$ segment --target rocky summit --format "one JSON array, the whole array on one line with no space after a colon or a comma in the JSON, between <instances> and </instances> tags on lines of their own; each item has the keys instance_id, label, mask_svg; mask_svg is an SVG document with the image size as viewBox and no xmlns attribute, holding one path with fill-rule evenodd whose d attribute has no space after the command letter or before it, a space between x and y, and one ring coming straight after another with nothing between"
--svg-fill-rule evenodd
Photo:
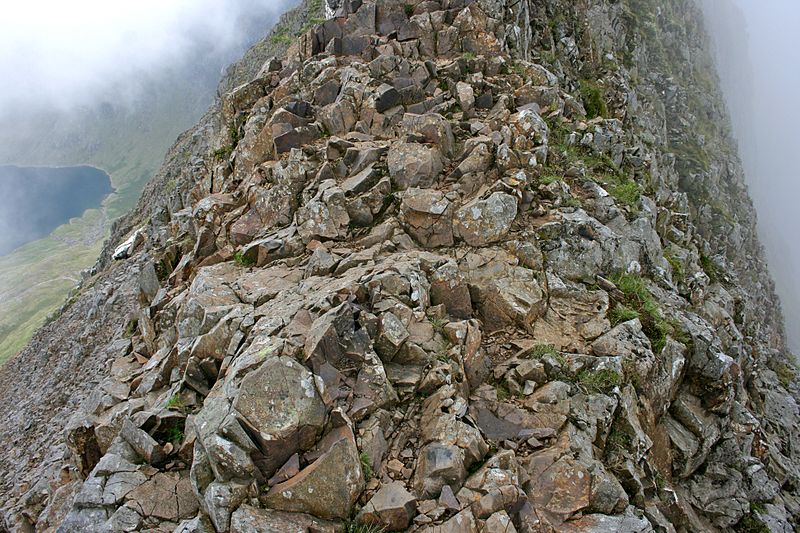
<instances>
[{"instance_id":1,"label":"rocky summit","mask_svg":"<svg viewBox=\"0 0 800 533\"><path fill-rule=\"evenodd\" d=\"M2 529L17 532L267 532L574 533L793 532L800 521L800 395L792 356L786 352L780 309L756 233L756 219L722 101L699 10L690 0L344 0L325 4L312 0L284 16L271 35L228 71L217 102L197 126L180 137L132 213L118 222L100 260L56 317L0 372Z\"/></svg>"}]
</instances>

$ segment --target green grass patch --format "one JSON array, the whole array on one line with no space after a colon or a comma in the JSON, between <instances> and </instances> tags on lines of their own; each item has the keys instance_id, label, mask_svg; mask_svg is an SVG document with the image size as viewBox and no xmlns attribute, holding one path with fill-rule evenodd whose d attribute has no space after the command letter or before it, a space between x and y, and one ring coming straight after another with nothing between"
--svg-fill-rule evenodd
<instances>
[{"instance_id":1,"label":"green grass patch","mask_svg":"<svg viewBox=\"0 0 800 533\"><path fill-rule=\"evenodd\" d=\"M362 452L359 457L364 477L367 481L372 478L373 474L372 462L370 457L367 452Z\"/></svg>"},{"instance_id":2,"label":"green grass patch","mask_svg":"<svg viewBox=\"0 0 800 533\"><path fill-rule=\"evenodd\" d=\"M184 437L184 433L182 429L178 427L170 427L166 432L166 440L173 444L178 444L183 441Z\"/></svg>"},{"instance_id":3,"label":"green grass patch","mask_svg":"<svg viewBox=\"0 0 800 533\"><path fill-rule=\"evenodd\" d=\"M435 353L435 357L440 361L446 363L450 361L449 352L452 346L449 341L443 341L439 346L439 347Z\"/></svg>"},{"instance_id":4,"label":"green grass patch","mask_svg":"<svg viewBox=\"0 0 800 533\"><path fill-rule=\"evenodd\" d=\"M497 399L499 402L503 402L507 400L512 397L512 393L504 383L500 383L495 386Z\"/></svg>"},{"instance_id":5,"label":"green grass patch","mask_svg":"<svg viewBox=\"0 0 800 533\"><path fill-rule=\"evenodd\" d=\"M173 420L169 426L157 428L154 438L159 442L165 443L169 442L176 446L180 444L184 440L185 436L184 428L185 424L185 420Z\"/></svg>"},{"instance_id":6,"label":"green grass patch","mask_svg":"<svg viewBox=\"0 0 800 533\"><path fill-rule=\"evenodd\" d=\"M675 253L675 252L671 245L664 250L664 256L667 261L670 265L673 274L673 278L677 281L684 280L686 275L684 266Z\"/></svg>"},{"instance_id":7,"label":"green grass patch","mask_svg":"<svg viewBox=\"0 0 800 533\"><path fill-rule=\"evenodd\" d=\"M759 519L757 514L752 512L744 516L734 528L735 533L770 533L770 529Z\"/></svg>"},{"instance_id":8,"label":"green grass patch","mask_svg":"<svg viewBox=\"0 0 800 533\"><path fill-rule=\"evenodd\" d=\"M234 260L235 264L241 267L245 268L249 268L255 266L256 261L252 259L245 256L242 251L237 251L234 256Z\"/></svg>"},{"instance_id":9,"label":"green grass patch","mask_svg":"<svg viewBox=\"0 0 800 533\"><path fill-rule=\"evenodd\" d=\"M780 364L774 370L776 373L780 382L784 388L788 388L797 378L797 370L788 364Z\"/></svg>"},{"instance_id":10,"label":"green grass patch","mask_svg":"<svg viewBox=\"0 0 800 533\"><path fill-rule=\"evenodd\" d=\"M185 407L185 406L181 397L179 394L173 394L170 398L166 404L166 408L171 410L175 410L182 411Z\"/></svg>"},{"instance_id":11,"label":"green grass patch","mask_svg":"<svg viewBox=\"0 0 800 533\"><path fill-rule=\"evenodd\" d=\"M703 270L712 282L718 282L722 281L722 275L720 270L711 258L705 254L701 254L700 259L700 265Z\"/></svg>"},{"instance_id":12,"label":"green grass patch","mask_svg":"<svg viewBox=\"0 0 800 533\"><path fill-rule=\"evenodd\" d=\"M658 355L665 346L667 335L674 333L674 328L663 316L657 303L647 288L645 280L639 276L631 274L623 274L614 278L614 283L625 296L624 304L628 309L636 311L642 324L643 331L650 340L654 352Z\"/></svg>"},{"instance_id":13,"label":"green grass patch","mask_svg":"<svg viewBox=\"0 0 800 533\"><path fill-rule=\"evenodd\" d=\"M638 212L641 198L641 190L638 184L632 180L628 179L622 179L611 183L608 192L614 197L618 204L625 206L633 212Z\"/></svg>"},{"instance_id":14,"label":"green grass patch","mask_svg":"<svg viewBox=\"0 0 800 533\"><path fill-rule=\"evenodd\" d=\"M557 359L560 355L553 344L538 344L526 352L524 355L529 358L536 359L540 359L547 355L549 355Z\"/></svg>"},{"instance_id":15,"label":"green grass patch","mask_svg":"<svg viewBox=\"0 0 800 533\"><path fill-rule=\"evenodd\" d=\"M607 105L605 99L605 91L600 85L593 81L589 80L582 80L580 83L580 96L587 114L587 118L591 120L598 117L606 117L608 113Z\"/></svg>"},{"instance_id":16,"label":"green grass patch","mask_svg":"<svg viewBox=\"0 0 800 533\"><path fill-rule=\"evenodd\" d=\"M215 160L220 161L224 161L228 159L232 153L232 148L229 146L225 146L214 151L212 154Z\"/></svg>"},{"instance_id":17,"label":"green grass patch","mask_svg":"<svg viewBox=\"0 0 800 533\"><path fill-rule=\"evenodd\" d=\"M614 370L608 369L602 369L598 370L586 370L579 373L577 377L577 383L591 393L607 393L611 391L622 383L622 376Z\"/></svg>"},{"instance_id":18,"label":"green grass patch","mask_svg":"<svg viewBox=\"0 0 800 533\"><path fill-rule=\"evenodd\" d=\"M274 30L271 36L270 34L269 40L272 44L277 45L289 45L293 42L294 38L289 32L287 28L283 28L277 29L277 27L275 32Z\"/></svg>"},{"instance_id":19,"label":"green grass patch","mask_svg":"<svg viewBox=\"0 0 800 533\"><path fill-rule=\"evenodd\" d=\"M615 326L621 323L629 321L640 317L639 313L634 309L622 304L617 304L608 312L608 317L612 325Z\"/></svg>"},{"instance_id":20,"label":"green grass patch","mask_svg":"<svg viewBox=\"0 0 800 533\"><path fill-rule=\"evenodd\" d=\"M607 451L622 451L630 449L632 442L630 436L616 428L613 428L606 440L605 447Z\"/></svg>"},{"instance_id":21,"label":"green grass patch","mask_svg":"<svg viewBox=\"0 0 800 533\"><path fill-rule=\"evenodd\" d=\"M138 327L138 319L131 319L127 324L124 332L124 336L128 338L133 337Z\"/></svg>"},{"instance_id":22,"label":"green grass patch","mask_svg":"<svg viewBox=\"0 0 800 533\"><path fill-rule=\"evenodd\" d=\"M443 328L447 325L448 321L443 318L435 317L430 319L430 322L435 332L439 333L443 333Z\"/></svg>"},{"instance_id":23,"label":"green grass patch","mask_svg":"<svg viewBox=\"0 0 800 533\"><path fill-rule=\"evenodd\" d=\"M564 181L563 176L555 174L547 174L540 176L538 180L540 184L547 186L553 183L558 182Z\"/></svg>"}]
</instances>

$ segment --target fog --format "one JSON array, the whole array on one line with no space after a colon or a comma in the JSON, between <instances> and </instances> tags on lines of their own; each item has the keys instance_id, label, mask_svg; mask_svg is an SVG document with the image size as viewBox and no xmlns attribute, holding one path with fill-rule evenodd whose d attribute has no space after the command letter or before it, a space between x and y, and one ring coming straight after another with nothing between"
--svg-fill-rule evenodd
<instances>
[{"instance_id":1,"label":"fog","mask_svg":"<svg viewBox=\"0 0 800 533\"><path fill-rule=\"evenodd\" d=\"M129 205L179 133L194 124L211 103L225 66L237 60L252 43L265 36L280 14L298 0L82 0L29 0L4 3L0 23L0 165L45 166L66 166L88 164L103 167L130 192L120 205ZM39 204L20 202L11 194L0 195L0 257L13 243L21 244L44 236L32 213L64 211L47 203L47 195L37 194ZM19 186L20 182L0 172L0 191ZM116 175L114 169L127 169ZM112 216L122 214L118 208Z\"/></svg>"},{"instance_id":2,"label":"fog","mask_svg":"<svg viewBox=\"0 0 800 533\"><path fill-rule=\"evenodd\" d=\"M747 176L748 186L759 216L759 230L782 303L790 347L795 354L800 353L800 243L800 172L798 168L800 141L797 130L800 120L800 65L797 60L800 49L800 3L796 0L703 0L707 25L714 41L723 88L727 99Z\"/></svg>"},{"instance_id":3,"label":"fog","mask_svg":"<svg viewBox=\"0 0 800 533\"><path fill-rule=\"evenodd\" d=\"M125 91L127 96L135 96L138 76L155 76L159 70L187 61L203 61L208 56L227 55L229 61L235 59L230 53L240 53L249 34L248 23L276 18L290 2L286 0L70 0L30 0L4 2L0 26L0 114L11 108L56 106L63 110L78 105L91 105L98 95L112 88Z\"/></svg>"}]
</instances>

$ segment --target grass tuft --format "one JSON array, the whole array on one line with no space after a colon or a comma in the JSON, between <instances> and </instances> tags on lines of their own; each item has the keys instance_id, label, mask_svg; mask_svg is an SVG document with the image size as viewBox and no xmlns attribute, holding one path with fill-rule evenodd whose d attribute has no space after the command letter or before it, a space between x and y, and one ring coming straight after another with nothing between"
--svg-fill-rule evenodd
<instances>
[{"instance_id":1,"label":"grass tuft","mask_svg":"<svg viewBox=\"0 0 800 533\"><path fill-rule=\"evenodd\" d=\"M618 429L614 428L611 432L606 440L605 447L607 451L622 451L630 449L632 443L629 435L623 432Z\"/></svg>"},{"instance_id":2,"label":"grass tuft","mask_svg":"<svg viewBox=\"0 0 800 533\"><path fill-rule=\"evenodd\" d=\"M234 260L235 264L241 267L248 268L255 266L256 262L252 259L244 256L243 252L239 251L234 254Z\"/></svg>"},{"instance_id":3,"label":"grass tuft","mask_svg":"<svg viewBox=\"0 0 800 533\"><path fill-rule=\"evenodd\" d=\"M372 462L370 457L367 452L362 452L359 457L364 477L367 481L372 478L373 474Z\"/></svg>"},{"instance_id":4,"label":"grass tuft","mask_svg":"<svg viewBox=\"0 0 800 533\"><path fill-rule=\"evenodd\" d=\"M714 262L710 257L703 254L700 257L700 263L701 267L706 274L712 282L718 282L722 281L722 275L720 270Z\"/></svg>"},{"instance_id":5,"label":"grass tuft","mask_svg":"<svg viewBox=\"0 0 800 533\"><path fill-rule=\"evenodd\" d=\"M634 212L638 212L641 195L641 190L638 184L632 180L623 178L611 184L608 191L615 199L619 203Z\"/></svg>"},{"instance_id":6,"label":"grass tuft","mask_svg":"<svg viewBox=\"0 0 800 533\"><path fill-rule=\"evenodd\" d=\"M664 252L664 256L667 261L670 265L675 281L682 281L685 277L685 271L683 263L679 260L672 247L671 246L666 248Z\"/></svg>"},{"instance_id":7,"label":"grass tuft","mask_svg":"<svg viewBox=\"0 0 800 533\"><path fill-rule=\"evenodd\" d=\"M622 376L614 370L608 369L602 369L598 370L586 370L579 373L577 377L577 383L591 393L606 393L610 392L622 383Z\"/></svg>"},{"instance_id":8,"label":"grass tuft","mask_svg":"<svg viewBox=\"0 0 800 533\"><path fill-rule=\"evenodd\" d=\"M556 174L545 174L538 179L541 184L546 186L559 181L563 181L564 177Z\"/></svg>"},{"instance_id":9,"label":"grass tuft","mask_svg":"<svg viewBox=\"0 0 800 533\"><path fill-rule=\"evenodd\" d=\"M168 409L182 411L185 407L182 399L180 395L176 393L170 398L166 404L166 408Z\"/></svg>"},{"instance_id":10,"label":"grass tuft","mask_svg":"<svg viewBox=\"0 0 800 533\"><path fill-rule=\"evenodd\" d=\"M776 373L780 382L784 388L788 388L797 378L797 371L791 366L787 364L781 364L774 369Z\"/></svg>"},{"instance_id":11,"label":"grass tuft","mask_svg":"<svg viewBox=\"0 0 800 533\"><path fill-rule=\"evenodd\" d=\"M674 328L671 323L664 319L657 303L648 290L644 279L639 276L631 274L622 274L614 279L614 283L625 296L624 304L627 308L637 312L642 325L643 332L650 340L654 353L659 354L666 344L666 338L674 332Z\"/></svg>"},{"instance_id":12,"label":"grass tuft","mask_svg":"<svg viewBox=\"0 0 800 533\"><path fill-rule=\"evenodd\" d=\"M580 84L580 95L587 113L587 118L591 120L598 117L606 117L608 113L607 105L605 101L605 92L596 82L588 80L582 80Z\"/></svg>"},{"instance_id":13,"label":"grass tuft","mask_svg":"<svg viewBox=\"0 0 800 533\"><path fill-rule=\"evenodd\" d=\"M629 321L640 317L639 313L634 309L622 304L618 304L611 309L608 314L608 317L612 325L615 326L621 323Z\"/></svg>"},{"instance_id":14,"label":"grass tuft","mask_svg":"<svg viewBox=\"0 0 800 533\"><path fill-rule=\"evenodd\" d=\"M127 338L133 337L137 330L138 326L138 319L133 319L128 322L125 329L124 336Z\"/></svg>"},{"instance_id":15,"label":"grass tuft","mask_svg":"<svg viewBox=\"0 0 800 533\"><path fill-rule=\"evenodd\" d=\"M555 358L558 358L560 354L553 344L537 344L524 355L532 359L540 359L545 356L549 355Z\"/></svg>"},{"instance_id":16,"label":"grass tuft","mask_svg":"<svg viewBox=\"0 0 800 533\"><path fill-rule=\"evenodd\" d=\"M756 513L751 512L743 517L734 528L734 531L738 533L770 533L771 530L761 520Z\"/></svg>"},{"instance_id":17,"label":"grass tuft","mask_svg":"<svg viewBox=\"0 0 800 533\"><path fill-rule=\"evenodd\" d=\"M448 322L449 321L444 318L435 317L430 319L430 322L435 332L442 334L444 329Z\"/></svg>"},{"instance_id":18,"label":"grass tuft","mask_svg":"<svg viewBox=\"0 0 800 533\"><path fill-rule=\"evenodd\" d=\"M352 521L346 525L345 530L346 533L383 533L386 531L385 527L374 524L363 524Z\"/></svg>"},{"instance_id":19,"label":"grass tuft","mask_svg":"<svg viewBox=\"0 0 800 533\"><path fill-rule=\"evenodd\" d=\"M180 427L174 426L167 429L165 433L166 440L174 445L176 445L183 441L184 437L184 432Z\"/></svg>"}]
</instances>

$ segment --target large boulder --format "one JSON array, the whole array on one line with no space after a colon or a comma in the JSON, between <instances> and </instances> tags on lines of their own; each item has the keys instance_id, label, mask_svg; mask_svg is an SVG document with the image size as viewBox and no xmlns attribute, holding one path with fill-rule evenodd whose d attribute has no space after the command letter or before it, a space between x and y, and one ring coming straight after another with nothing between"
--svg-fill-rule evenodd
<instances>
[{"instance_id":1,"label":"large boulder","mask_svg":"<svg viewBox=\"0 0 800 533\"><path fill-rule=\"evenodd\" d=\"M297 230L305 243L314 239L322 240L340 239L346 236L350 219L347 211L344 192L339 187L329 187L318 194L315 198L299 209L296 214Z\"/></svg>"},{"instance_id":2,"label":"large boulder","mask_svg":"<svg viewBox=\"0 0 800 533\"><path fill-rule=\"evenodd\" d=\"M418 115L410 113L406 113L403 117L402 126L406 133L422 137L425 141L437 145L445 156L452 156L455 146L455 140L451 128L450 123L444 116L434 113L430 113L422 115Z\"/></svg>"},{"instance_id":3,"label":"large boulder","mask_svg":"<svg viewBox=\"0 0 800 533\"><path fill-rule=\"evenodd\" d=\"M275 485L262 499L267 507L283 511L307 513L325 519L345 519L349 517L353 506L364 488L364 477L361 467L359 453L352 432L346 425L336 429L324 439L329 447L318 459L295 476L285 482Z\"/></svg>"},{"instance_id":4,"label":"large boulder","mask_svg":"<svg viewBox=\"0 0 800 533\"><path fill-rule=\"evenodd\" d=\"M430 248L453 245L452 204L441 191L413 188L408 190L403 194L400 217L406 231L423 247Z\"/></svg>"},{"instance_id":5,"label":"large boulder","mask_svg":"<svg viewBox=\"0 0 800 533\"><path fill-rule=\"evenodd\" d=\"M290 456L299 451L311 448L322 429L326 415L326 408L319 394L314 377L305 367L292 358L282 356L268 359L261 367L247 375L242 382L240 390L232 405L239 415L242 423L256 439L263 456L258 463L264 475L271 476Z\"/></svg>"},{"instance_id":6,"label":"large boulder","mask_svg":"<svg viewBox=\"0 0 800 533\"><path fill-rule=\"evenodd\" d=\"M404 530L408 527L416 509L416 498L408 492L403 484L398 482L394 482L383 486L367 503L358 514L357 519L361 523L378 526L390 531L397 531Z\"/></svg>"},{"instance_id":7,"label":"large boulder","mask_svg":"<svg viewBox=\"0 0 800 533\"><path fill-rule=\"evenodd\" d=\"M439 149L434 146L417 143L394 143L389 150L387 160L388 168L394 187L403 190L413 187L429 188L443 170L443 161Z\"/></svg>"},{"instance_id":8,"label":"large boulder","mask_svg":"<svg viewBox=\"0 0 800 533\"><path fill-rule=\"evenodd\" d=\"M456 233L471 246L483 246L500 240L507 235L517 214L517 199L505 193L495 192L486 199L474 201L464 206L456 212L454 227Z\"/></svg>"},{"instance_id":9,"label":"large boulder","mask_svg":"<svg viewBox=\"0 0 800 533\"><path fill-rule=\"evenodd\" d=\"M517 260L501 250L487 249L477 253L468 254L459 266L468 283L473 304L478 309L487 330L492 331L514 324L524 328L531 328L533 324L546 310L546 295L540 284L534 271L516 264Z\"/></svg>"}]
</instances>

